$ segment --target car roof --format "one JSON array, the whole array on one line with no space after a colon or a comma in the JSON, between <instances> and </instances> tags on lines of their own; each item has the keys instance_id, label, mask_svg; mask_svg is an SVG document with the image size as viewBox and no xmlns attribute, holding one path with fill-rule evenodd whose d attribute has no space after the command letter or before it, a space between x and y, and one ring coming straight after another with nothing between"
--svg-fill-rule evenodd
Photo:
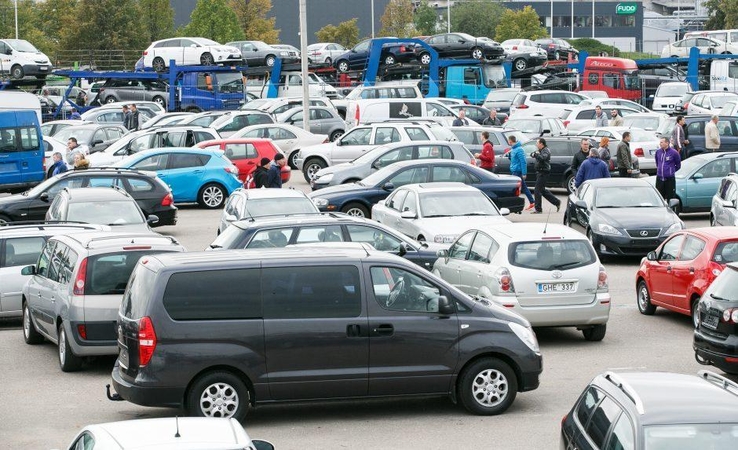
<instances>
[{"instance_id":1,"label":"car roof","mask_svg":"<svg viewBox=\"0 0 738 450\"><path fill-rule=\"evenodd\" d=\"M123 199L129 199L134 202L131 196L121 189L109 187L87 187L83 188L66 188L61 192L66 192L68 195L71 203L94 201L117 201Z\"/></svg>"},{"instance_id":2,"label":"car roof","mask_svg":"<svg viewBox=\"0 0 738 450\"><path fill-rule=\"evenodd\" d=\"M641 186L646 186L651 187L655 186L644 179L630 178L621 178L618 177L614 178L605 178L588 180L585 182L596 188L599 187L620 187Z\"/></svg>"},{"instance_id":3,"label":"car roof","mask_svg":"<svg viewBox=\"0 0 738 450\"><path fill-rule=\"evenodd\" d=\"M711 152L707 153L703 153L692 156L690 159L702 160L709 161L714 159L732 156L738 156L738 152L718 152L716 153Z\"/></svg>"},{"instance_id":4,"label":"car roof","mask_svg":"<svg viewBox=\"0 0 738 450\"><path fill-rule=\"evenodd\" d=\"M518 130L509 129L505 129L501 126L458 126L454 127L448 127L452 132L456 130L460 130L461 131L466 130L470 130L478 132L484 131L504 133L507 132L513 132Z\"/></svg>"},{"instance_id":5,"label":"car roof","mask_svg":"<svg viewBox=\"0 0 738 450\"><path fill-rule=\"evenodd\" d=\"M497 224L478 230L499 238L504 238L508 241L529 241L542 240L559 241L563 239L570 240L586 240L586 237L581 233L570 227L558 223L532 222L527 223L505 223Z\"/></svg>"},{"instance_id":6,"label":"car roof","mask_svg":"<svg viewBox=\"0 0 738 450\"><path fill-rule=\"evenodd\" d=\"M0 226L0 238L4 238L13 237L17 235L22 236L53 235L60 233L71 231L100 230L108 227L95 224L73 223L58 222L60 223L46 222L48 223L8 225Z\"/></svg>"},{"instance_id":7,"label":"car roof","mask_svg":"<svg viewBox=\"0 0 738 450\"><path fill-rule=\"evenodd\" d=\"M738 239L738 227L724 226L718 226L716 227L703 227L686 229L681 231L681 233L699 235L705 237L711 237L720 240L725 240Z\"/></svg>"},{"instance_id":8,"label":"car roof","mask_svg":"<svg viewBox=\"0 0 738 450\"><path fill-rule=\"evenodd\" d=\"M436 182L430 183L411 184L405 185L397 189L408 189L419 193L422 192L438 192L461 191L472 191L481 192L475 187L459 182Z\"/></svg>"},{"instance_id":9,"label":"car roof","mask_svg":"<svg viewBox=\"0 0 738 450\"><path fill-rule=\"evenodd\" d=\"M402 161L394 163L384 168L392 167L396 169L417 165L420 165L432 163L444 163L447 165L471 166L470 163L463 161L447 159L423 159Z\"/></svg>"},{"instance_id":10,"label":"car roof","mask_svg":"<svg viewBox=\"0 0 738 450\"><path fill-rule=\"evenodd\" d=\"M161 418L132 420L106 423L88 426L87 429L94 431L104 431L116 441L124 449L148 448L160 448L164 446L168 448L178 448L174 445L189 447L193 445L199 445L203 448L217 448L215 444L227 445L231 444L235 448L246 448L247 443L238 437L243 434L243 430L236 420L206 418L184 417L176 418Z\"/></svg>"},{"instance_id":11,"label":"car roof","mask_svg":"<svg viewBox=\"0 0 738 450\"><path fill-rule=\"evenodd\" d=\"M266 188L252 189L246 189L240 188L233 192L238 193L246 196L247 199L268 199L291 198L303 198L307 199L307 196L301 191L294 189L270 189Z\"/></svg>"},{"instance_id":12,"label":"car roof","mask_svg":"<svg viewBox=\"0 0 738 450\"><path fill-rule=\"evenodd\" d=\"M162 235L154 232L147 233L143 232L107 231L86 231L77 233L55 237L59 239L71 240L86 248L119 247L123 245L125 249L132 250L144 250L149 249L141 247L160 246L180 246L180 244L174 237Z\"/></svg>"},{"instance_id":13,"label":"car roof","mask_svg":"<svg viewBox=\"0 0 738 450\"><path fill-rule=\"evenodd\" d=\"M363 223L376 224L378 223L364 218L349 216L342 213L304 213L300 214L291 214L263 216L254 218L246 218L235 221L231 223L243 230L254 227L265 227L277 225L292 226L310 225L320 223Z\"/></svg>"},{"instance_id":14,"label":"car roof","mask_svg":"<svg viewBox=\"0 0 738 450\"><path fill-rule=\"evenodd\" d=\"M81 171L75 171L71 170L58 175L56 177L62 178L80 176L88 176L92 174L110 174L110 172L116 172L117 175L134 175L143 176L151 178L156 178L156 172L150 171L144 171L135 169L114 167L94 167Z\"/></svg>"},{"instance_id":15,"label":"car roof","mask_svg":"<svg viewBox=\"0 0 738 450\"><path fill-rule=\"evenodd\" d=\"M195 147L164 147L160 148L157 148L142 150L138 152L134 153L134 155L146 155L166 153L189 153L207 155L219 154L223 154L223 151L219 149L210 149Z\"/></svg>"}]
</instances>

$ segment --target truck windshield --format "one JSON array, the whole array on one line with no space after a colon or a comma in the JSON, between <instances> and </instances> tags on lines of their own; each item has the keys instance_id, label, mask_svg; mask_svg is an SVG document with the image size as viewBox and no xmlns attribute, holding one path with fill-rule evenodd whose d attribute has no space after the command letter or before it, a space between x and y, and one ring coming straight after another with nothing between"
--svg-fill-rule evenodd
<instances>
[{"instance_id":1,"label":"truck windshield","mask_svg":"<svg viewBox=\"0 0 738 450\"><path fill-rule=\"evenodd\" d=\"M503 87L507 87L507 83L504 68L500 65L483 65L484 81L485 87L492 88Z\"/></svg>"},{"instance_id":2,"label":"truck windshield","mask_svg":"<svg viewBox=\"0 0 738 450\"><path fill-rule=\"evenodd\" d=\"M641 90L641 80L637 70L635 71L626 71L623 75L625 86L625 90Z\"/></svg>"},{"instance_id":3,"label":"truck windshield","mask_svg":"<svg viewBox=\"0 0 738 450\"><path fill-rule=\"evenodd\" d=\"M223 93L243 93L244 86L242 77L240 73L218 73L218 92Z\"/></svg>"}]
</instances>

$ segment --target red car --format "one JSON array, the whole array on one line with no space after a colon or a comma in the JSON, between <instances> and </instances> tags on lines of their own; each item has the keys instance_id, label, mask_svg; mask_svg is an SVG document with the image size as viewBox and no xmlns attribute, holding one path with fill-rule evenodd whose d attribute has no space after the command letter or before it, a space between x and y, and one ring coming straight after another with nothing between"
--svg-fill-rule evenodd
<instances>
[{"instance_id":1,"label":"red car","mask_svg":"<svg viewBox=\"0 0 738 450\"><path fill-rule=\"evenodd\" d=\"M263 157L273 160L277 153L282 153L280 149L270 139L250 138L239 138L237 139L224 139L204 141L197 144L197 147L210 149L217 148L222 150L227 158L232 161L239 171L239 179L244 183L247 178L255 169ZM282 169L281 174L282 182L285 183L289 181L291 176L290 166L286 165Z\"/></svg>"},{"instance_id":2,"label":"red car","mask_svg":"<svg viewBox=\"0 0 738 450\"><path fill-rule=\"evenodd\" d=\"M700 298L716 277L720 274L727 264L738 260L738 227L707 227L685 230L675 233L654 251L649 253L642 261L636 277L637 306L642 314L653 315L657 306L691 316L696 327L699 322L699 313L696 307Z\"/></svg>"}]
</instances>

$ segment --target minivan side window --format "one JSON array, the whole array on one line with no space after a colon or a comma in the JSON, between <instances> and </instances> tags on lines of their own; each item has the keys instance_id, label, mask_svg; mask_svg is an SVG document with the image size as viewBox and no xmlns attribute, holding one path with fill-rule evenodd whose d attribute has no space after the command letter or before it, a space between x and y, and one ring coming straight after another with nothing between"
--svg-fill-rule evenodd
<instances>
[{"instance_id":1,"label":"minivan side window","mask_svg":"<svg viewBox=\"0 0 738 450\"><path fill-rule=\"evenodd\" d=\"M17 151L16 136L16 130L11 128L8 128L0 130L0 153L8 153Z\"/></svg>"},{"instance_id":2,"label":"minivan side window","mask_svg":"<svg viewBox=\"0 0 738 450\"><path fill-rule=\"evenodd\" d=\"M581 398L575 412L577 420L581 425L583 429L587 424L596 406L604 396L600 391L592 387L590 387Z\"/></svg>"},{"instance_id":3,"label":"minivan side window","mask_svg":"<svg viewBox=\"0 0 738 450\"><path fill-rule=\"evenodd\" d=\"M5 242L5 250L0 261L1 263L0 267L24 266L36 263L44 245L45 241L45 237L24 237L20 238L7 239Z\"/></svg>"},{"instance_id":4,"label":"minivan side window","mask_svg":"<svg viewBox=\"0 0 738 450\"><path fill-rule=\"evenodd\" d=\"M184 272L172 274L167 284L163 297L163 304L167 312L173 320L226 320L260 318L262 314L260 296L260 269L231 269L229 270L214 270L195 272Z\"/></svg>"},{"instance_id":5,"label":"minivan side window","mask_svg":"<svg viewBox=\"0 0 738 450\"><path fill-rule=\"evenodd\" d=\"M375 299L383 308L394 311L418 312L438 313L438 298L440 294L440 289L423 278L403 269L392 267L372 267L370 271L372 280L373 291Z\"/></svg>"},{"instance_id":6,"label":"minivan side window","mask_svg":"<svg viewBox=\"0 0 738 450\"><path fill-rule=\"evenodd\" d=\"M54 281L60 281L60 274L62 267L62 263L66 255L68 248L67 246L59 242L58 241L53 250L51 257L48 274L47 278Z\"/></svg>"},{"instance_id":7,"label":"minivan side window","mask_svg":"<svg viewBox=\"0 0 738 450\"><path fill-rule=\"evenodd\" d=\"M595 410L589 423L585 431L597 448L602 448L609 429L621 411L617 404L613 402L610 398L605 397Z\"/></svg>"},{"instance_id":8,"label":"minivan side window","mask_svg":"<svg viewBox=\"0 0 738 450\"><path fill-rule=\"evenodd\" d=\"M289 242L294 229L290 227L281 229L263 230L256 233L246 248L281 248L286 246Z\"/></svg>"},{"instance_id":9,"label":"minivan side window","mask_svg":"<svg viewBox=\"0 0 738 450\"><path fill-rule=\"evenodd\" d=\"M475 233L473 231L464 235L460 238L453 244L449 250L449 258L460 259L465 259Z\"/></svg>"},{"instance_id":10,"label":"minivan side window","mask_svg":"<svg viewBox=\"0 0 738 450\"><path fill-rule=\"evenodd\" d=\"M310 267L268 267L262 269L262 284L264 315L265 319L346 318L359 316L362 310L361 285L358 267L353 266L314 266Z\"/></svg>"},{"instance_id":11,"label":"minivan side window","mask_svg":"<svg viewBox=\"0 0 738 450\"><path fill-rule=\"evenodd\" d=\"M41 276L48 277L48 274L51 257L56 242L52 241L47 243L40 254L39 259L37 265L37 274Z\"/></svg>"}]
</instances>

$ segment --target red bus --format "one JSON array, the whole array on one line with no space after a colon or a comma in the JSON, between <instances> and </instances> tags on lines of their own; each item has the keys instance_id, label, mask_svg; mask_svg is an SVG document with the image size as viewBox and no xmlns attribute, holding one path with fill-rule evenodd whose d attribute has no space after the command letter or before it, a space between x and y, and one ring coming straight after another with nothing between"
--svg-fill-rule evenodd
<instances>
[{"instance_id":1,"label":"red bus","mask_svg":"<svg viewBox=\"0 0 738 450\"><path fill-rule=\"evenodd\" d=\"M638 73L638 69L636 64L633 60L613 57L593 57L589 56L585 62L584 75L582 81L582 90L600 90L606 92L610 98L620 98L635 101L642 99L641 80Z\"/></svg>"}]
</instances>

